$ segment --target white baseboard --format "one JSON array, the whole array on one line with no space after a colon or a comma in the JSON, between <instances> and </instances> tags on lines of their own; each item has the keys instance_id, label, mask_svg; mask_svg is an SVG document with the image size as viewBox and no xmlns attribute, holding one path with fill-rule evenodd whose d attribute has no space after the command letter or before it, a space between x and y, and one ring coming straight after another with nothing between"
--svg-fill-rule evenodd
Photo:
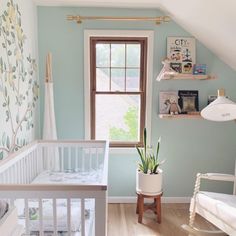
<instances>
[{"instance_id":1,"label":"white baseboard","mask_svg":"<svg viewBox=\"0 0 236 236\"><path fill-rule=\"evenodd\" d=\"M108 203L136 203L137 201L137 197L133 196L134 197L130 196L131 197L108 197ZM162 203L190 203L191 197L162 197ZM149 198L148 201L146 202L149 202Z\"/></svg>"}]
</instances>

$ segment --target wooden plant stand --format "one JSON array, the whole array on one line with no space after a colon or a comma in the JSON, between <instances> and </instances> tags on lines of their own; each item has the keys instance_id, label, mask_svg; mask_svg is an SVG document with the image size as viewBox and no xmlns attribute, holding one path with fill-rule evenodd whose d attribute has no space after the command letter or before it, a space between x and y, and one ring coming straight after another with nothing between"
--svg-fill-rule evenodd
<instances>
[{"instance_id":1,"label":"wooden plant stand","mask_svg":"<svg viewBox=\"0 0 236 236\"><path fill-rule=\"evenodd\" d=\"M157 221L160 225L161 221L161 197L163 193L163 192L158 193L160 194L154 195L145 195L139 192L135 192L137 193L137 201L136 214L138 214L138 222L141 223L142 223L142 219L143 215L144 212L149 209L154 211L155 214L157 214ZM154 200L155 201L151 204L144 204L144 199L147 198L153 198Z\"/></svg>"}]
</instances>

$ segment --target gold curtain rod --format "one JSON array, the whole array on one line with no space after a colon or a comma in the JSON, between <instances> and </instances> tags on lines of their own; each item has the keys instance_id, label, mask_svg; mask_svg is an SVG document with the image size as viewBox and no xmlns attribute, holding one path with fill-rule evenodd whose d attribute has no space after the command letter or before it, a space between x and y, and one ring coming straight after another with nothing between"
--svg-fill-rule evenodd
<instances>
[{"instance_id":1,"label":"gold curtain rod","mask_svg":"<svg viewBox=\"0 0 236 236\"><path fill-rule=\"evenodd\" d=\"M116 21L155 21L157 25L160 25L162 23L166 23L170 21L170 17L169 16L151 17L113 17L91 16L83 16L75 15L77 16L72 15L68 15L67 18L68 21L75 21L79 24L82 23L83 20L102 20L107 21L105 20Z\"/></svg>"}]
</instances>

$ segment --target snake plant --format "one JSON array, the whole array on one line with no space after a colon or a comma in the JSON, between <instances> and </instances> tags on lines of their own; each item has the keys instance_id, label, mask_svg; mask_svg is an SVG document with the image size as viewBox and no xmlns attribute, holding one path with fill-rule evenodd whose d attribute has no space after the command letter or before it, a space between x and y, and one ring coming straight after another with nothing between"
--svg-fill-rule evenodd
<instances>
[{"instance_id":1,"label":"snake plant","mask_svg":"<svg viewBox=\"0 0 236 236\"><path fill-rule=\"evenodd\" d=\"M145 127L144 129L143 137L144 141L144 145L141 149L141 147L136 147L137 150L141 161L138 166L139 166L139 171L141 171L146 174L157 174L158 172L158 167L162 164L161 161L160 163L158 158L159 154L160 144L161 139L159 137L158 141L155 155L149 147L148 149L147 142L147 131Z\"/></svg>"}]
</instances>

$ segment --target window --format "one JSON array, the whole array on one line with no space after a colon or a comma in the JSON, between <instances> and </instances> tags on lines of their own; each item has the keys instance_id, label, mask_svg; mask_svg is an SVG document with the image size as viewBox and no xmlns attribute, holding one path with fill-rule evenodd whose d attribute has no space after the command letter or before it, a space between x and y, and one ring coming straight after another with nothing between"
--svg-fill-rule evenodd
<instances>
[{"instance_id":1,"label":"window","mask_svg":"<svg viewBox=\"0 0 236 236\"><path fill-rule=\"evenodd\" d=\"M146 79L147 57L147 37L136 37L90 37L90 102L91 124L91 139L110 139L110 146L117 147L132 147L136 145L141 145L143 139L142 134L145 124L146 102Z\"/></svg>"}]
</instances>

